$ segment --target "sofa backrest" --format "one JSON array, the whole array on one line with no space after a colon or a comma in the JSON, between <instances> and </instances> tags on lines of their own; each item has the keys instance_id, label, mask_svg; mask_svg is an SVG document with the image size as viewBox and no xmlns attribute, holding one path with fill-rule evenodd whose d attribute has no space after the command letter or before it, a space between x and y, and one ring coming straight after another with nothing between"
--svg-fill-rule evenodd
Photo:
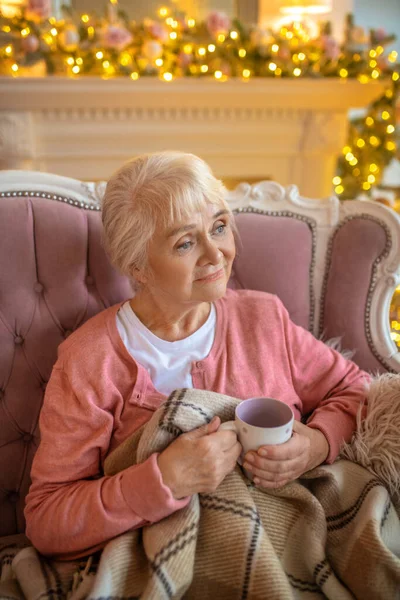
<instances>
[{"instance_id":1,"label":"sofa backrest","mask_svg":"<svg viewBox=\"0 0 400 600\"><path fill-rule=\"evenodd\" d=\"M106 307L130 297L132 293L129 282L112 268L102 248L100 203L104 185L88 184L49 174L17 171L0 172L0 535L9 535L24 531L24 499L29 487L31 462L39 442L38 420L45 388L55 361L58 344L89 318ZM390 337L388 311L391 294L398 280L398 243L400 228L398 216L377 205L355 202L339 206L337 199L314 201L301 198L294 187L286 189L270 181L252 186L243 185L228 195L228 200L235 212L241 243L230 283L230 287L266 290L281 297L294 321L318 335L322 333L327 337L342 336L343 347L357 350L354 358L363 368L373 371L400 370L398 354Z\"/></svg>"}]
</instances>

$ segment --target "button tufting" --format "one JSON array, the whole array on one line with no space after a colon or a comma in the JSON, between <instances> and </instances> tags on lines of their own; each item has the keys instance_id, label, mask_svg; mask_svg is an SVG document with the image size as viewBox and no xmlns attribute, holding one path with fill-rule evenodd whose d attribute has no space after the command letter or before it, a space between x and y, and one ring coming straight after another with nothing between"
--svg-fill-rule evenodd
<instances>
[{"instance_id":1,"label":"button tufting","mask_svg":"<svg viewBox=\"0 0 400 600\"><path fill-rule=\"evenodd\" d=\"M14 341L17 346L18 345L22 345L24 341L24 338L21 336L19 335L14 338Z\"/></svg>"},{"instance_id":2,"label":"button tufting","mask_svg":"<svg viewBox=\"0 0 400 600\"><path fill-rule=\"evenodd\" d=\"M42 293L43 291L43 286L40 282L36 282L34 285L34 291L38 293Z\"/></svg>"},{"instance_id":3,"label":"button tufting","mask_svg":"<svg viewBox=\"0 0 400 600\"><path fill-rule=\"evenodd\" d=\"M85 280L87 285L92 285L94 284L94 280L92 276L90 275L88 275Z\"/></svg>"},{"instance_id":4,"label":"button tufting","mask_svg":"<svg viewBox=\"0 0 400 600\"><path fill-rule=\"evenodd\" d=\"M28 433L25 433L22 437L23 442L26 443L30 443L32 440L32 435Z\"/></svg>"},{"instance_id":5,"label":"button tufting","mask_svg":"<svg viewBox=\"0 0 400 600\"><path fill-rule=\"evenodd\" d=\"M72 331L73 330L65 330L64 334L64 338L68 338L71 335Z\"/></svg>"},{"instance_id":6,"label":"button tufting","mask_svg":"<svg viewBox=\"0 0 400 600\"><path fill-rule=\"evenodd\" d=\"M10 491L8 494L8 500L13 503L14 503L18 502L19 498L19 493L15 491Z\"/></svg>"}]
</instances>

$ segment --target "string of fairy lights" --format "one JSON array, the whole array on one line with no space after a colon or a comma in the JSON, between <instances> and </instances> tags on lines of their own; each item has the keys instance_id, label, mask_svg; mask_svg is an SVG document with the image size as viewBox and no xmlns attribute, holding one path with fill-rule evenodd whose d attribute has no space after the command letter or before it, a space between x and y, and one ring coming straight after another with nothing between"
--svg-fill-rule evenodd
<instances>
[{"instance_id":1,"label":"string of fairy lights","mask_svg":"<svg viewBox=\"0 0 400 600\"><path fill-rule=\"evenodd\" d=\"M107 79L113 77L129 77L133 82L143 77L157 77L167 84L180 77L213 78L218 84L234 78L246 81L253 78L324 78L356 79L362 84L382 79L386 84L385 92L360 115L350 119L347 143L338 159L336 172L332 182L335 193L342 199L351 199L378 191L384 170L398 153L399 133L396 123L396 104L399 96L400 70L397 52L385 50L395 37L379 29L366 31L355 25L351 14L346 18L344 41L340 46L331 34L330 23L325 23L316 33L306 21L292 20L274 30L246 25L219 12L211 12L205 20L199 21L168 6L159 7L157 16L139 21L130 20L118 6L118 0L108 0L103 16L86 13L78 15L65 7L62 18L22 10L12 17L6 17L0 13L0 75L13 77L59 75L71 77L97 76ZM400 346L400 285L395 294L391 309L392 338Z\"/></svg>"}]
</instances>

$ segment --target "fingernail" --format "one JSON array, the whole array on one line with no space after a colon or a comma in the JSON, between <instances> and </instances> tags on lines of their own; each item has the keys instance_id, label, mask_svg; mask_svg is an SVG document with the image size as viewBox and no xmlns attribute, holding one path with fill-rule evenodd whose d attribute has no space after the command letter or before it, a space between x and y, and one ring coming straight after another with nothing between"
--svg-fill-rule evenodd
<instances>
[{"instance_id":1,"label":"fingernail","mask_svg":"<svg viewBox=\"0 0 400 600\"><path fill-rule=\"evenodd\" d=\"M246 461L253 463L255 459L254 456L250 453L246 455Z\"/></svg>"},{"instance_id":2,"label":"fingernail","mask_svg":"<svg viewBox=\"0 0 400 600\"><path fill-rule=\"evenodd\" d=\"M258 454L263 457L265 457L269 454L268 453L265 449L260 449L259 451L258 449Z\"/></svg>"}]
</instances>

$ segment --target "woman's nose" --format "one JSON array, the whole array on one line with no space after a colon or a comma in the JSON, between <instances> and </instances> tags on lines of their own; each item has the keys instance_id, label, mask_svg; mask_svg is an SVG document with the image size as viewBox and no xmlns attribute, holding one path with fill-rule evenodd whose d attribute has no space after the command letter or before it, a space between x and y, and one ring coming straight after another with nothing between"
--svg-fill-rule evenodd
<instances>
[{"instance_id":1,"label":"woman's nose","mask_svg":"<svg viewBox=\"0 0 400 600\"><path fill-rule=\"evenodd\" d=\"M211 241L207 241L204 246L204 251L201 259L205 264L210 263L216 265L220 263L223 256L223 254L216 244Z\"/></svg>"}]
</instances>

